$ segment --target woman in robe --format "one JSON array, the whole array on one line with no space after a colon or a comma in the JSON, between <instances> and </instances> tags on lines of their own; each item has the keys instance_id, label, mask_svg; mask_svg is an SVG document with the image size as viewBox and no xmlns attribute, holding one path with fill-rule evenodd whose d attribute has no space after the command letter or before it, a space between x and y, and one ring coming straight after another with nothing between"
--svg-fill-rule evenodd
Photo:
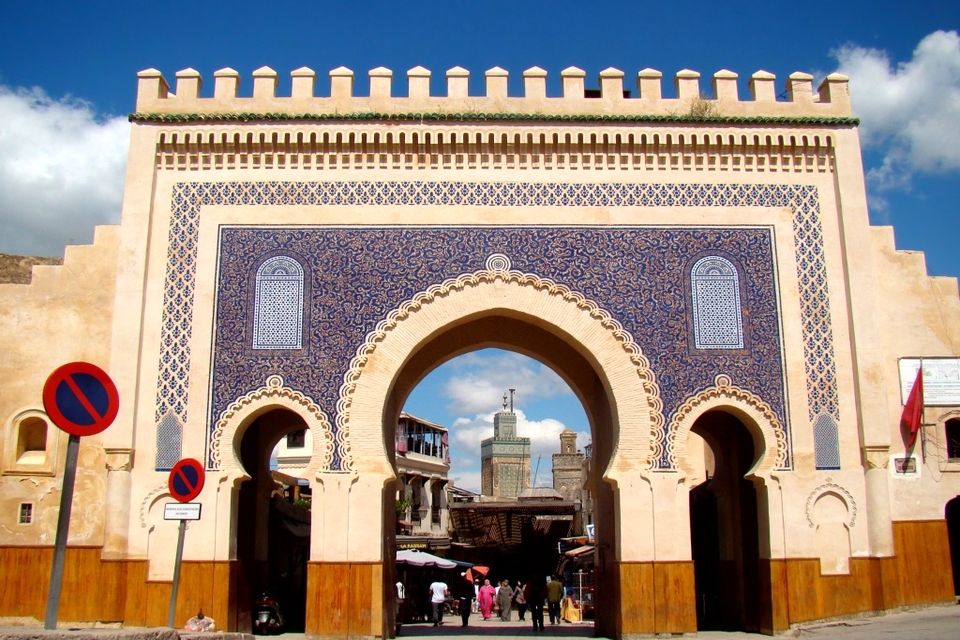
<instances>
[{"instance_id":1,"label":"woman in robe","mask_svg":"<svg viewBox=\"0 0 960 640\"><path fill-rule=\"evenodd\" d=\"M497 592L496 599L500 612L501 621L505 622L510 621L512 605L514 595L514 591L511 587L508 580L503 580Z\"/></svg>"},{"instance_id":2,"label":"woman in robe","mask_svg":"<svg viewBox=\"0 0 960 640\"><path fill-rule=\"evenodd\" d=\"M480 588L478 594L478 599L481 613L484 620L489 620L491 617L494 601L494 597L496 592L495 588L491 585L489 579L485 579L483 584Z\"/></svg>"},{"instance_id":3,"label":"woman in robe","mask_svg":"<svg viewBox=\"0 0 960 640\"><path fill-rule=\"evenodd\" d=\"M561 603L561 619L566 622L571 623L581 623L581 613L580 606L576 599L572 588L567 590L566 594Z\"/></svg>"}]
</instances>

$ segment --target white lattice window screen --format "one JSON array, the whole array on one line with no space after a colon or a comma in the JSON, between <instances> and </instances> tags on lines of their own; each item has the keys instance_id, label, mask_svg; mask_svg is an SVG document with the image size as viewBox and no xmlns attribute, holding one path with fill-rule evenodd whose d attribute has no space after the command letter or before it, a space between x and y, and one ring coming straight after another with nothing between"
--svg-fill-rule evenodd
<instances>
[{"instance_id":1,"label":"white lattice window screen","mask_svg":"<svg viewBox=\"0 0 960 640\"><path fill-rule=\"evenodd\" d=\"M183 429L182 425L173 412L167 412L158 425L157 431L156 470L170 470L182 458L182 435Z\"/></svg>"},{"instance_id":2,"label":"white lattice window screen","mask_svg":"<svg viewBox=\"0 0 960 640\"><path fill-rule=\"evenodd\" d=\"M743 334L739 279L737 271L731 262L719 256L711 256L700 259L691 269L691 283L695 349L743 349Z\"/></svg>"},{"instance_id":3,"label":"white lattice window screen","mask_svg":"<svg viewBox=\"0 0 960 640\"><path fill-rule=\"evenodd\" d=\"M257 273L254 309L253 349L302 349L303 296L304 284L303 269L297 261L287 256L278 256L269 259L262 264Z\"/></svg>"},{"instance_id":4,"label":"white lattice window screen","mask_svg":"<svg viewBox=\"0 0 960 640\"><path fill-rule=\"evenodd\" d=\"M817 469L840 469L840 458L837 423L828 415L820 415L814 425L815 464Z\"/></svg>"}]
</instances>

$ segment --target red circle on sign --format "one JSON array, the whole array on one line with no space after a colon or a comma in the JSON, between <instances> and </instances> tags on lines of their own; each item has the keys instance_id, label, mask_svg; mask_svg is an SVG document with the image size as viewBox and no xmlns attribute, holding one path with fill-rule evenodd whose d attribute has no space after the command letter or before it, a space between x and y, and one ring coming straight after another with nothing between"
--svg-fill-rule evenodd
<instances>
[{"instance_id":1,"label":"red circle on sign","mask_svg":"<svg viewBox=\"0 0 960 640\"><path fill-rule=\"evenodd\" d=\"M198 496L203 489L205 478L205 472L201 463L194 459L187 458L177 462L171 470L168 481L168 487L172 496L181 503L189 502Z\"/></svg>"},{"instance_id":2,"label":"red circle on sign","mask_svg":"<svg viewBox=\"0 0 960 640\"><path fill-rule=\"evenodd\" d=\"M107 373L95 365L84 362L74 362L59 367L48 377L43 390L43 403L46 412L57 427L70 434L77 436L86 436L98 434L107 428L117 416L119 408L119 396L115 385Z\"/></svg>"}]
</instances>

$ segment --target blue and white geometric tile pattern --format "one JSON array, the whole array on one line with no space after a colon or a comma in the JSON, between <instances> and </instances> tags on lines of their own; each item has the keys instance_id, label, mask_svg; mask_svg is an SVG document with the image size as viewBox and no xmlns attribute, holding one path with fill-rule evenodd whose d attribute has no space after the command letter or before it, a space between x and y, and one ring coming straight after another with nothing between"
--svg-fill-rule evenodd
<instances>
[{"instance_id":1,"label":"blue and white geometric tile pattern","mask_svg":"<svg viewBox=\"0 0 960 640\"><path fill-rule=\"evenodd\" d=\"M402 250L388 262L375 255L348 253L321 256L333 262L310 265L314 288L307 303L316 311L303 329L305 341L317 345L309 359L311 371L322 360L324 369L342 374L352 355L367 331L396 306L435 282L480 268L488 254L499 251L514 257L514 266L561 282L600 302L639 339L653 318L682 328L644 347L660 385L667 415L689 395L710 386L716 373L725 372L768 402L786 425L771 239L768 229L633 229L633 238L612 244L610 238L626 235L624 228L499 228L424 229L398 227L383 229L292 229L298 233L361 234L349 241L365 247L398 245ZM801 303L809 419L826 414L839 421L834 353L817 190L812 185L585 184L429 182L177 182L173 191L164 300L156 416L157 425L169 414L185 425L199 223L204 205L329 206L356 204L395 206L665 206L750 206L789 207L792 213ZM682 284L693 265L693 259L661 277L662 263L649 260L673 247L673 260L706 255L717 245L736 257L744 271L742 303L751 313L746 353L718 350L691 368L685 318L691 317ZM250 229L224 230L221 257L221 278L247 287L234 293L252 299L250 264L257 257L284 251ZM218 318L210 418L215 418L229 402L265 380L260 370L240 379L228 373L241 363L223 347L226 329L251 325L224 322ZM321 401L327 414L333 416L336 390L284 368L284 380ZM354 300L329 299L332 293L317 277L328 270L352 286ZM356 327L344 336L330 332L342 321L327 312L341 307ZM439 261L425 254L433 247L467 248L476 242L474 252L452 252ZM321 257L303 235L297 253L317 262ZM280 366L274 356L255 362L257 368L274 373ZM663 339L678 341L682 349L657 353ZM242 274L229 271L238 251L243 254ZM426 236L446 233L449 245L432 244L445 238Z\"/></svg>"}]
</instances>

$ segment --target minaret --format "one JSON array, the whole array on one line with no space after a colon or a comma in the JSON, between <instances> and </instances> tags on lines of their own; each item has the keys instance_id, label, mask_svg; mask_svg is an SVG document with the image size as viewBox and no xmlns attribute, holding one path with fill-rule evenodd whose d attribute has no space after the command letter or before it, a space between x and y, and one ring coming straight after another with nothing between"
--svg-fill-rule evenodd
<instances>
[{"instance_id":1,"label":"minaret","mask_svg":"<svg viewBox=\"0 0 960 640\"><path fill-rule=\"evenodd\" d=\"M507 393L503 397L503 410L494 414L494 436L481 442L481 490L484 495L499 498L515 498L525 489L529 487L530 469L530 438L517 436L517 417L514 411L513 403L515 389L510 389L509 412L507 408Z\"/></svg>"},{"instance_id":2,"label":"minaret","mask_svg":"<svg viewBox=\"0 0 960 640\"><path fill-rule=\"evenodd\" d=\"M560 434L560 453L552 455L553 471L553 488L561 494L565 500L579 502L581 498L582 480L582 470L584 455L576 450L577 433L568 428Z\"/></svg>"}]
</instances>

